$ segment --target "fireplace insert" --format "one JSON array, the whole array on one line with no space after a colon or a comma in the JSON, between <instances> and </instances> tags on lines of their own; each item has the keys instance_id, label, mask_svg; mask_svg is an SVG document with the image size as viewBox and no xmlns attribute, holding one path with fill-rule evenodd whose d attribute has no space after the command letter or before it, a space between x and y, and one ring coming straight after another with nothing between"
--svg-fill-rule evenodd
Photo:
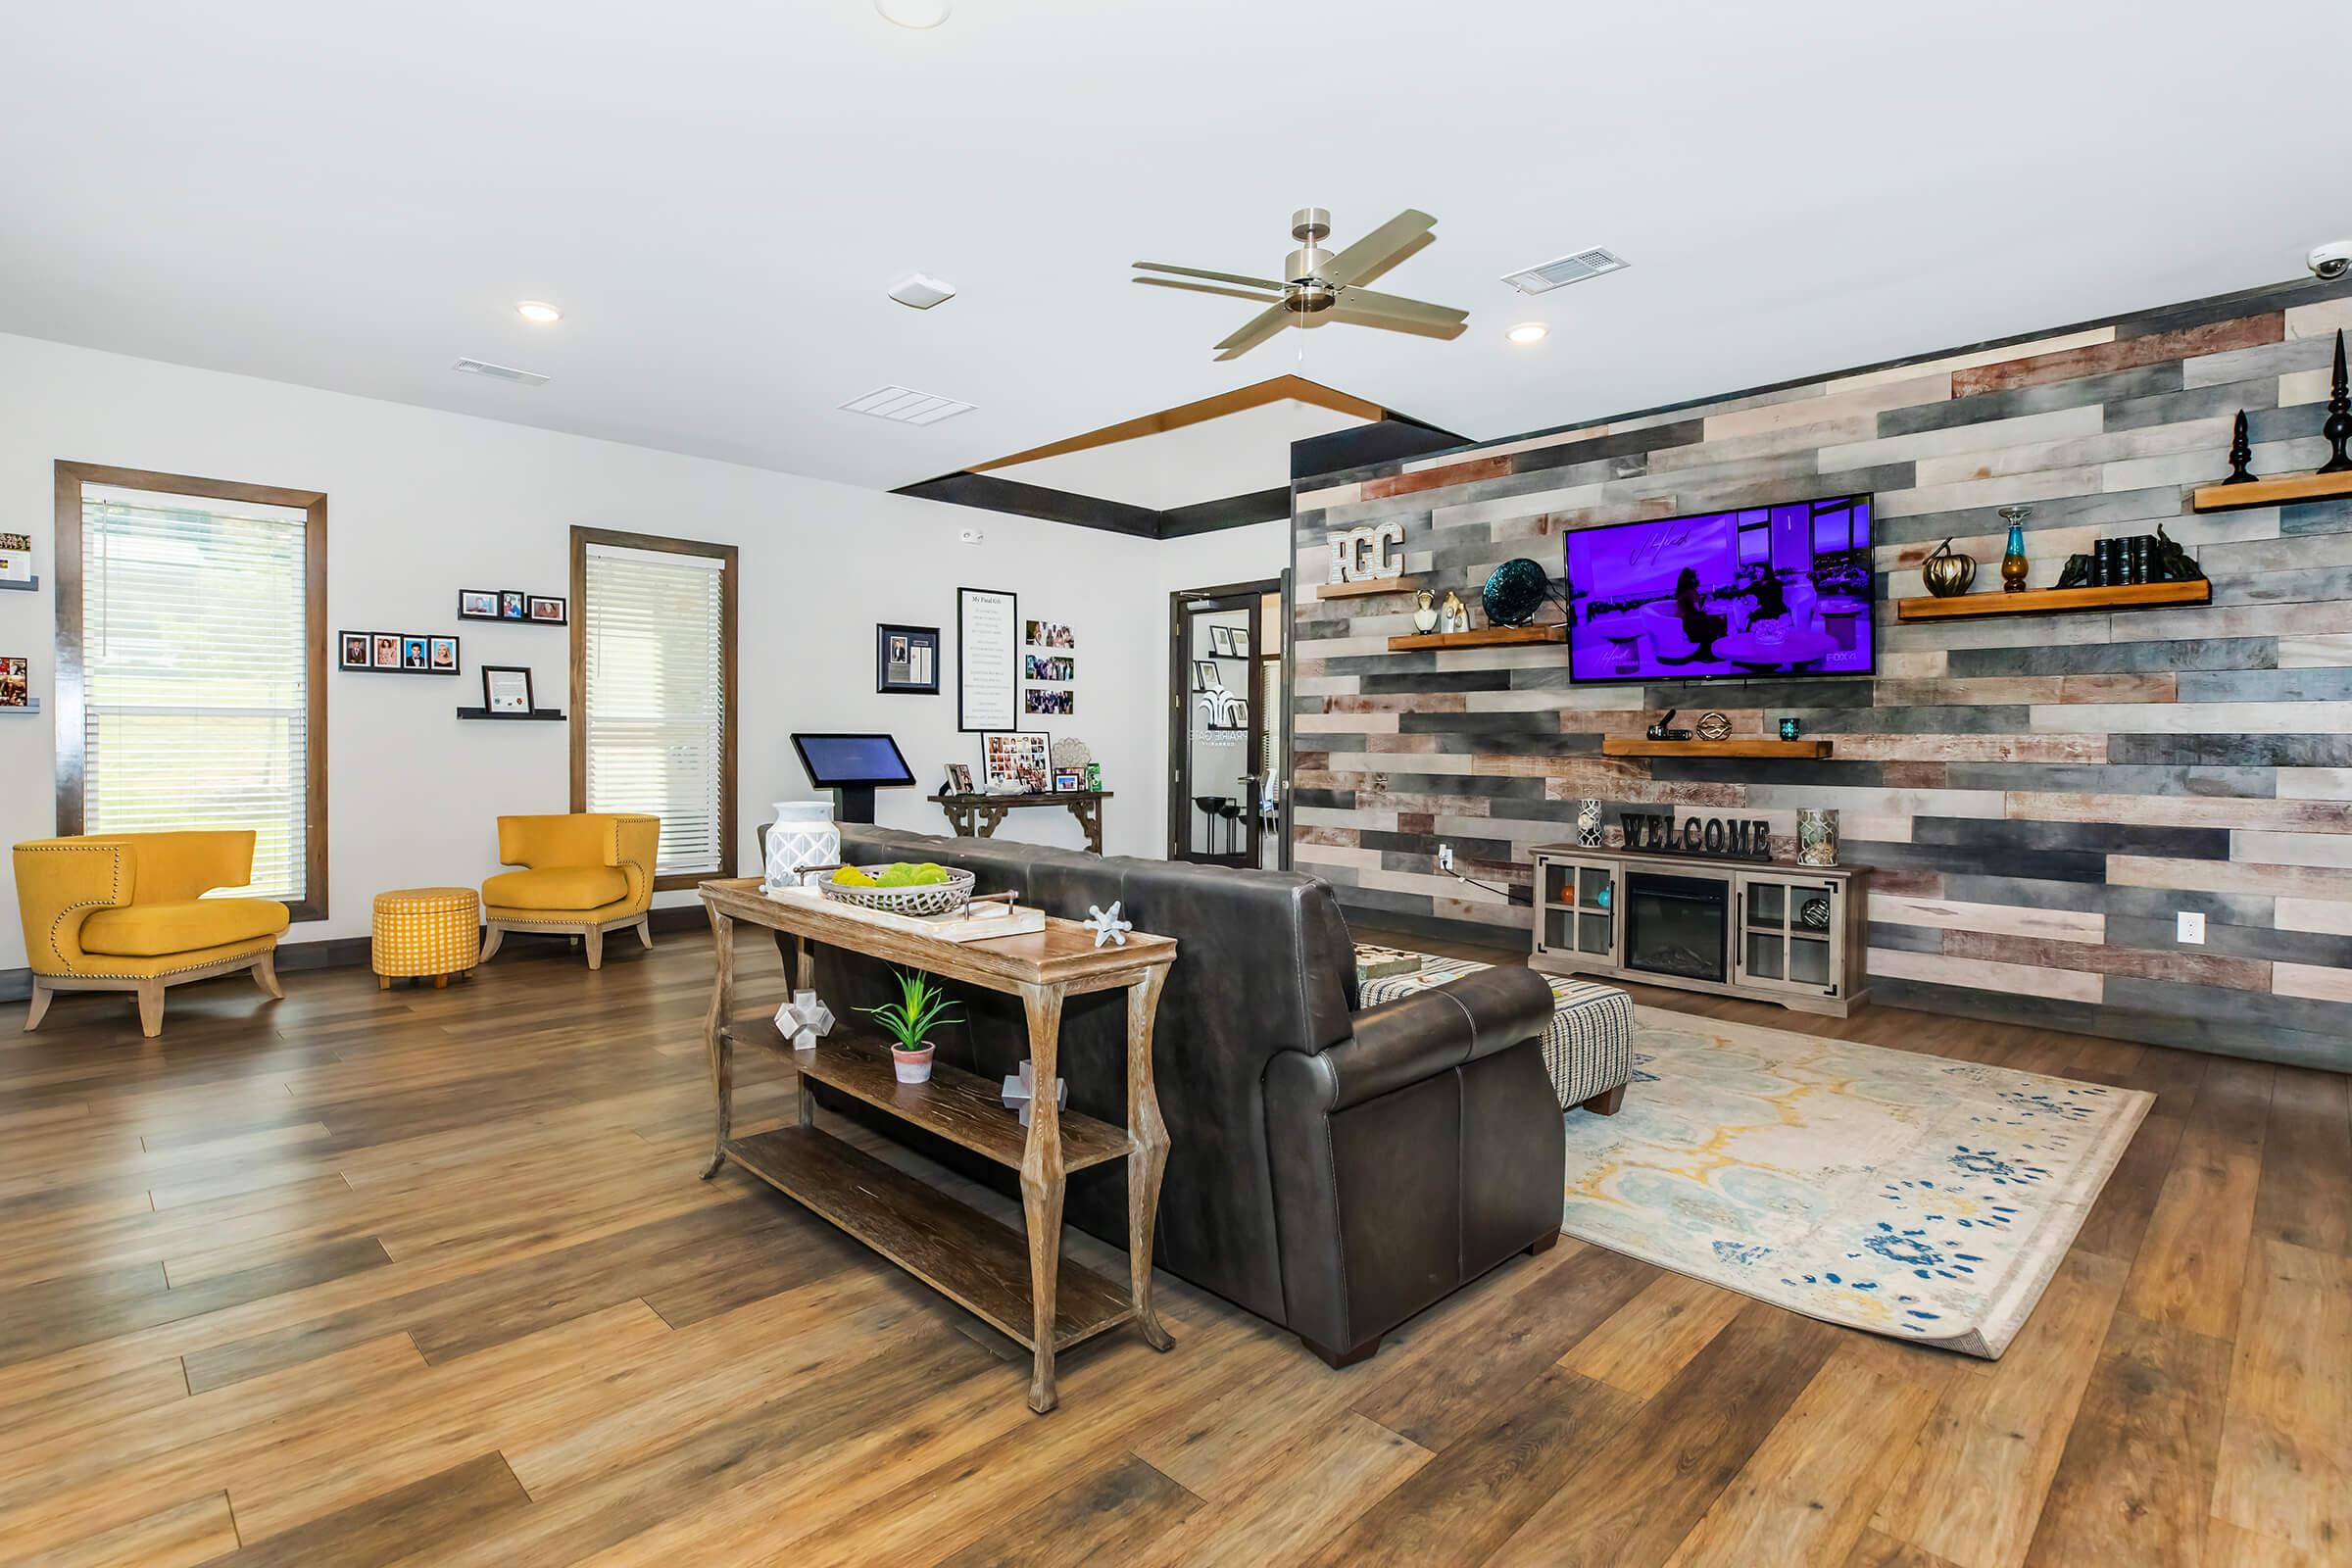
<instances>
[{"instance_id":1,"label":"fireplace insert","mask_svg":"<svg viewBox=\"0 0 2352 1568\"><path fill-rule=\"evenodd\" d=\"M1631 870L1624 879L1628 906L1623 968L1723 983L1727 980L1730 900L1729 879L1683 877Z\"/></svg>"}]
</instances>

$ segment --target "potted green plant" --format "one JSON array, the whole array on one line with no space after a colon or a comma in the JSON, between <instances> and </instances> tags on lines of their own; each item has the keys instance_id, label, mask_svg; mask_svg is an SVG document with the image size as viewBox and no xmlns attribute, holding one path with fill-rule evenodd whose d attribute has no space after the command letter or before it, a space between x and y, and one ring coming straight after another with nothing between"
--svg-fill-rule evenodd
<instances>
[{"instance_id":1,"label":"potted green plant","mask_svg":"<svg viewBox=\"0 0 2352 1568\"><path fill-rule=\"evenodd\" d=\"M874 1017L891 1037L895 1074L900 1083L925 1083L931 1075L934 1048L926 1036L934 1025L949 1021L954 1004L942 989L920 973L900 971L897 976L901 989L900 1001L875 1007L858 1009Z\"/></svg>"}]
</instances>

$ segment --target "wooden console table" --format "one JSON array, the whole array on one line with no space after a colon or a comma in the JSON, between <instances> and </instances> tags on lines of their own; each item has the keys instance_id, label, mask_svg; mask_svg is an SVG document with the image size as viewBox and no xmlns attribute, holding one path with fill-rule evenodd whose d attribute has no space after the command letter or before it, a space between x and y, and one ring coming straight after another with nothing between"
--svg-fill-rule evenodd
<instances>
[{"instance_id":1,"label":"wooden console table","mask_svg":"<svg viewBox=\"0 0 2352 1568\"><path fill-rule=\"evenodd\" d=\"M716 1106L715 1143L705 1180L732 1161L889 1258L1034 1352L1029 1406L1041 1414L1055 1405L1055 1352L1132 1319L1155 1350L1173 1347L1152 1304L1152 1259L1158 1195L1170 1143L1154 1093L1152 1043L1157 1000L1177 948L1174 939L1132 931L1125 947L1095 948L1091 929L1051 916L1044 931L964 944L904 932L846 914L824 902L764 897L758 878L708 880L698 886L713 929L717 958L706 1037ZM733 1030L734 926L740 920L793 938L795 986L812 986L813 945L821 943L1023 999L1036 1083L1055 1083L1061 1011L1066 996L1124 988L1127 994L1127 1127L1058 1108L1052 1091L1038 1095L1025 1129L993 1081L938 1061L927 1084L898 1084L885 1041L843 1020L811 1051ZM811 1096L799 1094L798 1126L741 1139L731 1138L732 1047L748 1040L792 1060L802 1075L1019 1172L1027 1240L909 1175L816 1128ZM1126 1290L1059 1254L1066 1173L1122 1157L1128 1161L1130 1281Z\"/></svg>"},{"instance_id":2,"label":"wooden console table","mask_svg":"<svg viewBox=\"0 0 2352 1568\"><path fill-rule=\"evenodd\" d=\"M1046 792L1022 795L938 795L931 798L944 809L957 837L992 837L1010 809L1044 807L1066 807L1079 821L1093 853L1102 854L1102 802L1112 797L1113 791Z\"/></svg>"}]
</instances>

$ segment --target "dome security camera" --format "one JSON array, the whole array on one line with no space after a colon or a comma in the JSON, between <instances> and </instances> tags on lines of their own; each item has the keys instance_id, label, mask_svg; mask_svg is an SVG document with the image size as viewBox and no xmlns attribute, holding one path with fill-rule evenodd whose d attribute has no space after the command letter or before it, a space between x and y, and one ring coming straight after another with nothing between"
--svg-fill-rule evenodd
<instances>
[{"instance_id":1,"label":"dome security camera","mask_svg":"<svg viewBox=\"0 0 2352 1568\"><path fill-rule=\"evenodd\" d=\"M2324 281L2339 280L2352 273L2352 238L2321 245L2312 250L2306 261L2311 271Z\"/></svg>"}]
</instances>

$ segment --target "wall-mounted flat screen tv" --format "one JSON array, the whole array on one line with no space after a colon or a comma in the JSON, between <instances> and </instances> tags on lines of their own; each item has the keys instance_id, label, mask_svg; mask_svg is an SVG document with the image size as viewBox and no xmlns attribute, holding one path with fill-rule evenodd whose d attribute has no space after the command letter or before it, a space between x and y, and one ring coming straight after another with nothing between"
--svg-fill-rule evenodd
<instances>
[{"instance_id":1,"label":"wall-mounted flat screen tv","mask_svg":"<svg viewBox=\"0 0 2352 1568\"><path fill-rule=\"evenodd\" d=\"M1869 675L1875 663L1870 495L1847 495L1586 528L1568 533L1565 541L1570 676L1576 682L1664 681L1710 678Z\"/></svg>"}]
</instances>

